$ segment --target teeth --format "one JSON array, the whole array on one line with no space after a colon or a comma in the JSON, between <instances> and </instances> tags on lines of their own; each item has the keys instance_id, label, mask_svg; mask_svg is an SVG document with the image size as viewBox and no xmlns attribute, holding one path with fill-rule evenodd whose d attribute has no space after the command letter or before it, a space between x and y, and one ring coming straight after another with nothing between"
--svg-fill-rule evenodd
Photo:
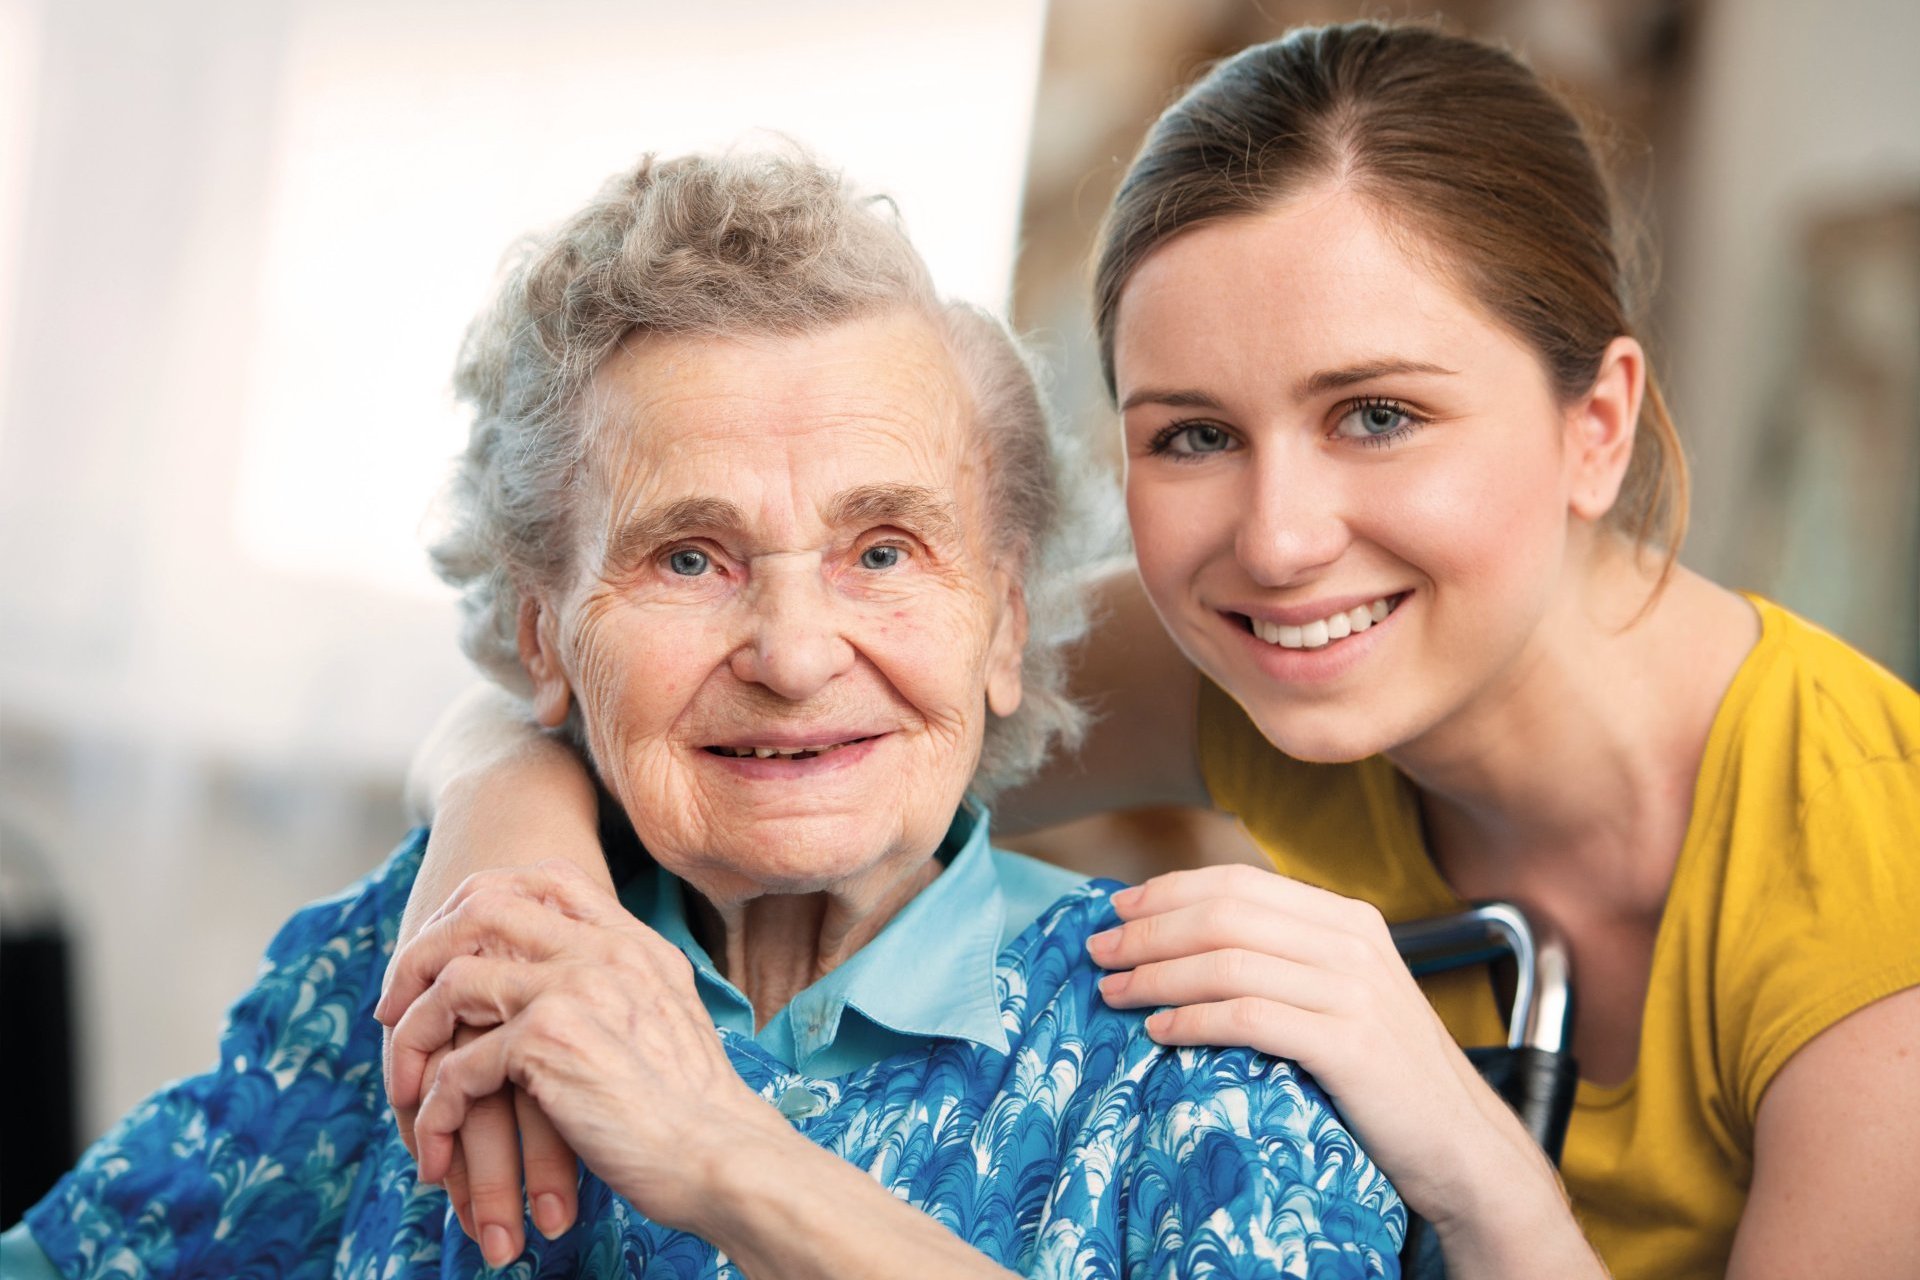
<instances>
[{"instance_id":1,"label":"teeth","mask_svg":"<svg viewBox=\"0 0 1920 1280\"><path fill-rule=\"evenodd\" d=\"M808 759L842 748L847 743L835 743L829 745L793 748L745 747L717 747L710 749L718 754L731 758L755 758Z\"/></svg>"},{"instance_id":2,"label":"teeth","mask_svg":"<svg viewBox=\"0 0 1920 1280\"><path fill-rule=\"evenodd\" d=\"M1385 597L1301 626L1275 624L1256 619L1252 620L1253 631L1262 641L1290 649L1317 649L1350 635L1366 631L1389 615L1393 607Z\"/></svg>"}]
</instances>

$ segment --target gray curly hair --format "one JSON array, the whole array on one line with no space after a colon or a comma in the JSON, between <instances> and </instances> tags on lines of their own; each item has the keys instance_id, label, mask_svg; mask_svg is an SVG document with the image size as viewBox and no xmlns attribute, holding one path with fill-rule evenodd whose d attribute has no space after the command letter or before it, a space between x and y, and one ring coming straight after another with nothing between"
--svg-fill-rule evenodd
<instances>
[{"instance_id":1,"label":"gray curly hair","mask_svg":"<svg viewBox=\"0 0 1920 1280\"><path fill-rule=\"evenodd\" d=\"M588 205L551 235L529 238L512 254L495 297L469 329L457 363L453 387L473 413L470 439L443 496L444 531L430 549L438 574L462 592L464 650L495 681L524 697L531 690L517 653L517 615L523 590L558 586L570 568L576 496L593 429L585 393L599 365L634 331L678 335L798 335L888 310L912 309L936 324L971 395L974 426L989 460L988 521L999 553L1022 580L1030 628L1023 656L1024 701L1015 715L990 719L971 791L983 800L1032 774L1054 743L1077 744L1085 716L1066 694L1065 652L1087 624L1077 570L1113 545L1112 505L1089 462L1053 427L1023 348L999 321L971 305L942 300L887 202L857 196L838 174L797 153L652 158L611 179Z\"/></svg>"}]
</instances>

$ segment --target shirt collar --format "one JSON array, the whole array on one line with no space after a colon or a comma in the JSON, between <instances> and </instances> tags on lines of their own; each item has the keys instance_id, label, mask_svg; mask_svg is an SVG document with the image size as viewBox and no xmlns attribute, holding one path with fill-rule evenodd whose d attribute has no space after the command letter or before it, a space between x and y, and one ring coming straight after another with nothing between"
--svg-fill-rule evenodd
<instances>
[{"instance_id":1,"label":"shirt collar","mask_svg":"<svg viewBox=\"0 0 1920 1280\"><path fill-rule=\"evenodd\" d=\"M864 1020L900 1036L965 1039L1002 1053L1008 1051L995 972L1007 908L989 843L987 814L961 809L936 855L946 868L851 958L797 995L756 1034L750 1001L723 976L691 931L682 881L651 861L621 891L627 909L685 953L694 967L702 1000L718 1025L753 1039L781 1059L803 1069L847 1036L870 1040L859 1027L843 1026L843 1015L850 1007Z\"/></svg>"}]
</instances>

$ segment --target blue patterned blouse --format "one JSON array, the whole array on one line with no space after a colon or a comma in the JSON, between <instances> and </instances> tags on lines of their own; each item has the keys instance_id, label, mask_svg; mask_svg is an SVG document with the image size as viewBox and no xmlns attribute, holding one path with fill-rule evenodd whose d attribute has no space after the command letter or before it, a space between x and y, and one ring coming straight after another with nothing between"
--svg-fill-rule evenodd
<instances>
[{"instance_id":1,"label":"blue patterned blouse","mask_svg":"<svg viewBox=\"0 0 1920 1280\"><path fill-rule=\"evenodd\" d=\"M1071 891L1003 947L996 970L1006 1052L964 1039L938 1039L833 1079L791 1069L747 1037L723 1029L719 1034L740 1075L819 1145L844 1157L1002 1265L1029 1276L1395 1277L1405 1213L1393 1189L1358 1148L1322 1092L1288 1063L1246 1051L1172 1050L1147 1038L1141 1015L1104 1006L1084 940L1115 922L1106 881ZM215 1069L167 1087L125 1116L25 1218L33 1239L66 1277L330 1277L399 1280L482 1274L486 1265L451 1216L443 1191L418 1184L383 1097L379 1028L370 1015L425 840L416 832L380 869L341 895L301 910L271 943L258 983L232 1009ZM702 1239L652 1223L586 1172L577 1226L553 1242L528 1229L529 1251L499 1275L514 1277L734 1277L740 1273Z\"/></svg>"}]
</instances>

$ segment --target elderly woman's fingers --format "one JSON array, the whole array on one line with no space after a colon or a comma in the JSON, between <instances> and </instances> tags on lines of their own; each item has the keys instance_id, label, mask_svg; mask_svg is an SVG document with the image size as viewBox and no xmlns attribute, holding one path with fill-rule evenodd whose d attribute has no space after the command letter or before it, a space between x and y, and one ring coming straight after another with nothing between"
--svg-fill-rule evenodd
<instances>
[{"instance_id":1,"label":"elderly woman's fingers","mask_svg":"<svg viewBox=\"0 0 1920 1280\"><path fill-rule=\"evenodd\" d=\"M544 984L541 966L463 954L449 961L430 988L411 1004L389 1034L389 1094L396 1107L416 1107L431 1076L427 1066L429 1056L456 1040L461 1029L496 1027L522 1008Z\"/></svg>"},{"instance_id":2,"label":"elderly woman's fingers","mask_svg":"<svg viewBox=\"0 0 1920 1280\"><path fill-rule=\"evenodd\" d=\"M1100 982L1103 998L1111 1007L1126 1008L1203 1004L1255 996L1318 1013L1356 1012L1367 1004L1362 981L1281 957L1243 948L1224 949L1142 965L1132 970L1112 973Z\"/></svg>"},{"instance_id":3,"label":"elderly woman's fingers","mask_svg":"<svg viewBox=\"0 0 1920 1280\"><path fill-rule=\"evenodd\" d=\"M451 1207L462 1230L470 1238L477 1238L477 1228L473 1215L471 1200L468 1190L464 1155L457 1136L454 1140L446 1174L441 1181Z\"/></svg>"},{"instance_id":4,"label":"elderly woman's fingers","mask_svg":"<svg viewBox=\"0 0 1920 1280\"><path fill-rule=\"evenodd\" d=\"M486 953L523 959L541 959L563 951L573 936L570 918L542 901L519 892L490 872L486 887L467 896L454 911L444 908L423 926L412 941L396 953L389 965L382 995L374 1010L375 1018L390 1027L434 981L442 969L458 958Z\"/></svg>"},{"instance_id":5,"label":"elderly woman's fingers","mask_svg":"<svg viewBox=\"0 0 1920 1280\"><path fill-rule=\"evenodd\" d=\"M508 1087L506 1043L510 1033L504 1030L480 1037L446 1054L437 1067L414 1121L420 1178L429 1183L443 1183L450 1167L459 1134L476 1105Z\"/></svg>"},{"instance_id":6,"label":"elderly woman's fingers","mask_svg":"<svg viewBox=\"0 0 1920 1280\"><path fill-rule=\"evenodd\" d=\"M1358 973L1377 968L1384 955L1365 935L1279 913L1261 905L1230 898L1213 898L1126 922L1088 939L1088 952L1097 963L1109 969L1126 969L1149 963L1229 949L1255 951L1338 972Z\"/></svg>"},{"instance_id":7,"label":"elderly woman's fingers","mask_svg":"<svg viewBox=\"0 0 1920 1280\"><path fill-rule=\"evenodd\" d=\"M465 1162L465 1192L471 1208L470 1236L478 1243L489 1265L498 1268L518 1256L524 1246L521 1162L511 1087L473 1101L458 1135L457 1147ZM465 1029L457 1043L467 1042Z\"/></svg>"},{"instance_id":8,"label":"elderly woman's fingers","mask_svg":"<svg viewBox=\"0 0 1920 1280\"><path fill-rule=\"evenodd\" d=\"M525 1091L516 1087L513 1091L515 1113L520 1129L520 1144L527 1198L534 1224L548 1239L554 1238L570 1228L578 1214L578 1159L540 1105Z\"/></svg>"}]
</instances>

